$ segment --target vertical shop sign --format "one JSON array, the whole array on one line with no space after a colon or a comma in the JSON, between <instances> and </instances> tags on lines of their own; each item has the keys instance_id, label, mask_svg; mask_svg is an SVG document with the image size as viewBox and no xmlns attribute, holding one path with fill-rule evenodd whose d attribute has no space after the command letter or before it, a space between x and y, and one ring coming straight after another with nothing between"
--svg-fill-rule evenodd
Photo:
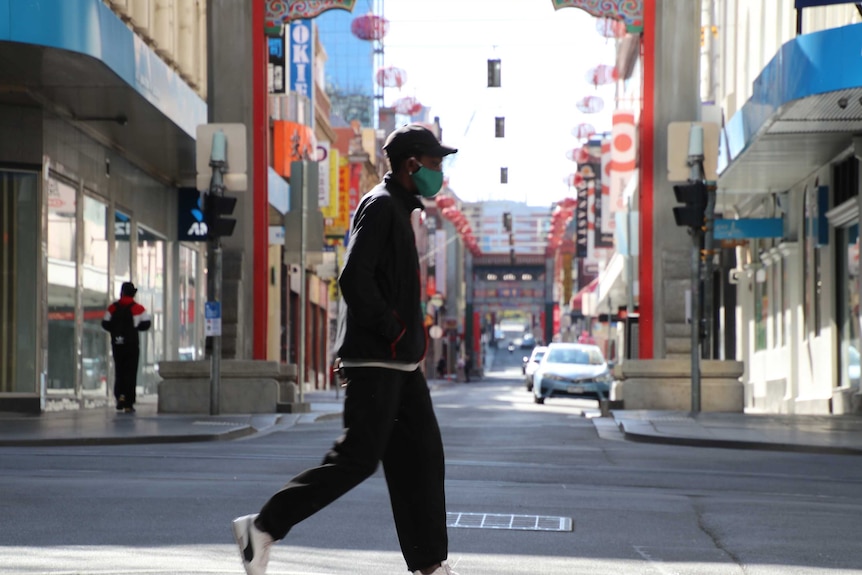
<instances>
[{"instance_id":1,"label":"vertical shop sign","mask_svg":"<svg viewBox=\"0 0 862 575\"><path fill-rule=\"evenodd\" d=\"M358 163L351 163L350 166L349 202L350 212L351 219L359 203L361 196L360 188L362 165Z\"/></svg>"},{"instance_id":2,"label":"vertical shop sign","mask_svg":"<svg viewBox=\"0 0 862 575\"><path fill-rule=\"evenodd\" d=\"M321 209L328 206L330 201L330 174L331 170L330 161L330 152L331 144L327 141L318 142L317 149L317 157L319 172L318 205Z\"/></svg>"},{"instance_id":3,"label":"vertical shop sign","mask_svg":"<svg viewBox=\"0 0 862 575\"><path fill-rule=\"evenodd\" d=\"M582 185L577 188L577 201L575 214L576 222L576 258L587 258L587 226L588 192L586 185Z\"/></svg>"},{"instance_id":4,"label":"vertical shop sign","mask_svg":"<svg viewBox=\"0 0 862 575\"><path fill-rule=\"evenodd\" d=\"M312 40L313 36L310 20L295 20L290 23L290 90L307 97L313 108L313 49Z\"/></svg>"},{"instance_id":5,"label":"vertical shop sign","mask_svg":"<svg viewBox=\"0 0 862 575\"><path fill-rule=\"evenodd\" d=\"M286 92L285 75L285 41L283 36L279 35L278 37L274 37L268 38L269 55L268 60L268 81L269 93L278 94L283 94Z\"/></svg>"}]
</instances>

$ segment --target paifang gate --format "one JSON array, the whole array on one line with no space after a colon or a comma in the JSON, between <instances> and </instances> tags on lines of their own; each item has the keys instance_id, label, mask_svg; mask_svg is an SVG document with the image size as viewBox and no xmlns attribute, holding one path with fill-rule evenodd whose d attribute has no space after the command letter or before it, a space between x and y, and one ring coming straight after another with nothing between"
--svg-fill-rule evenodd
<instances>
[{"instance_id":1,"label":"paifang gate","mask_svg":"<svg viewBox=\"0 0 862 575\"><path fill-rule=\"evenodd\" d=\"M544 341L550 341L553 331L553 301L551 283L553 276L553 261L540 256L517 256L514 260L507 256L481 256L472 259L472 268L468 275L471 285L468 285L467 318L472 320L476 328L490 321L492 316L498 316L502 311L517 310L534 319L534 325L541 326Z\"/></svg>"}]
</instances>

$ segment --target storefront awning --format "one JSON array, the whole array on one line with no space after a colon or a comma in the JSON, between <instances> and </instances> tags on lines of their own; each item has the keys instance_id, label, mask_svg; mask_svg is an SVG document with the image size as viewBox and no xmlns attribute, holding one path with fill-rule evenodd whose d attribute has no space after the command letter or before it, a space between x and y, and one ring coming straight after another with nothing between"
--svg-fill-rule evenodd
<instances>
[{"instance_id":1,"label":"storefront awning","mask_svg":"<svg viewBox=\"0 0 862 575\"><path fill-rule=\"evenodd\" d=\"M570 301L570 311L577 313L581 313L583 309L584 299L587 294L594 294L600 278L596 277L585 286L573 295Z\"/></svg>"},{"instance_id":2,"label":"storefront awning","mask_svg":"<svg viewBox=\"0 0 862 575\"><path fill-rule=\"evenodd\" d=\"M800 36L786 43L755 80L751 97L727 124L722 138L719 162L719 186L723 191L735 193L754 193L789 189L852 145L854 134L862 132L862 69L859 65L859 38L862 34L862 23Z\"/></svg>"},{"instance_id":3,"label":"storefront awning","mask_svg":"<svg viewBox=\"0 0 862 575\"><path fill-rule=\"evenodd\" d=\"M0 1L0 67L3 71L0 105L38 108L73 123L86 133L123 151L134 161L146 169L176 181L193 180L195 175L195 136L197 124L207 123L207 105L192 88L100 0L42 0L38 2Z\"/></svg>"}]
</instances>

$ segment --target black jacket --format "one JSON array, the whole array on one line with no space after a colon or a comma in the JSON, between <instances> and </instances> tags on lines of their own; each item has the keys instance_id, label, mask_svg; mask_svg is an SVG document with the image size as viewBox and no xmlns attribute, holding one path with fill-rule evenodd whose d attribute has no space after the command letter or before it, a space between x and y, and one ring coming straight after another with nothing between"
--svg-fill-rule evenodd
<instances>
[{"instance_id":1,"label":"black jacket","mask_svg":"<svg viewBox=\"0 0 862 575\"><path fill-rule=\"evenodd\" d=\"M403 187L387 174L384 180L362 198L355 213L343 268L339 277L339 284L343 300L340 307L336 348L339 357L348 360L372 361L419 362L424 356L426 349L426 336L420 300L421 289L419 264L414 234L410 218L411 212L423 207L418 198Z\"/></svg>"}]
</instances>

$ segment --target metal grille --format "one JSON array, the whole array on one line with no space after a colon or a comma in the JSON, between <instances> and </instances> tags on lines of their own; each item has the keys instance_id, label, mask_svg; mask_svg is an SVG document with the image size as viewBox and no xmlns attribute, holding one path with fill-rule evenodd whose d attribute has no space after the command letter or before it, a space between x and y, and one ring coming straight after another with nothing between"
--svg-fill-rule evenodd
<instances>
[{"instance_id":1,"label":"metal grille","mask_svg":"<svg viewBox=\"0 0 862 575\"><path fill-rule=\"evenodd\" d=\"M448 512L447 517L447 526L458 528L485 529L520 530L533 531L574 531L574 524L573 519L566 517L527 515L472 513Z\"/></svg>"}]
</instances>

